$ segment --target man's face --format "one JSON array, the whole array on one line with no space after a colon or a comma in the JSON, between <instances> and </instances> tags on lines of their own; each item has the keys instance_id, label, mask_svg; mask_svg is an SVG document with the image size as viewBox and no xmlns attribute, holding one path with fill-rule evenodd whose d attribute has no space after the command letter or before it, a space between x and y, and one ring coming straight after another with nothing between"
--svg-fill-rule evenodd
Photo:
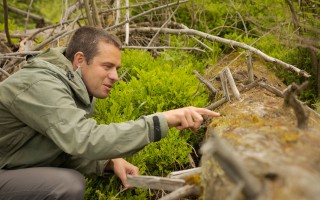
<instances>
[{"instance_id":1,"label":"man's face","mask_svg":"<svg viewBox=\"0 0 320 200\"><path fill-rule=\"evenodd\" d=\"M119 79L117 71L119 69L121 61L121 53L119 49L113 45L100 41L98 45L98 52L89 65L86 60L82 65L81 63L82 73L82 77L85 84L87 88L89 94L97 98L106 98L111 90L114 83Z\"/></svg>"}]
</instances>

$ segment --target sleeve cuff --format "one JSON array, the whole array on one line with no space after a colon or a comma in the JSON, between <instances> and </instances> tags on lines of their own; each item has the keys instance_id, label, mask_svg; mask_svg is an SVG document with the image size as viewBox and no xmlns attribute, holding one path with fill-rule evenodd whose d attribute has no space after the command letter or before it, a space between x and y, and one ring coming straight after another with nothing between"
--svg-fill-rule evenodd
<instances>
[{"instance_id":1,"label":"sleeve cuff","mask_svg":"<svg viewBox=\"0 0 320 200\"><path fill-rule=\"evenodd\" d=\"M149 138L151 142L155 142L167 136L168 130L168 125L167 121L165 117L162 113L157 113L150 115L146 116L146 118L148 122L148 124L150 124Z\"/></svg>"}]
</instances>

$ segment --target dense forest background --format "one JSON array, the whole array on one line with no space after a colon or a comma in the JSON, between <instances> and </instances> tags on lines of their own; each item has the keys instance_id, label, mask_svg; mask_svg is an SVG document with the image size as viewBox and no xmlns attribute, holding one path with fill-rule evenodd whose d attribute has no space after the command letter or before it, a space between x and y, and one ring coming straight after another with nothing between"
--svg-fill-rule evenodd
<instances>
[{"instance_id":1,"label":"dense forest background","mask_svg":"<svg viewBox=\"0 0 320 200\"><path fill-rule=\"evenodd\" d=\"M204 85L200 83L192 72L196 70L202 74L209 68L223 63L227 66L237 64L237 58L247 57L248 49L234 45L229 41L236 41L259 50L270 56L302 70L300 74L272 62L264 62L268 69L287 85L294 82L300 84L308 79L309 87L299 95L300 99L314 109L318 109L320 100L320 23L319 14L320 2L316 0L241 0L237 1L207 0L155 0L151 1L135 0L39 0L35 1L3 0L1 5L0 28L0 58L2 79L15 72L27 54L36 54L49 47L64 46L75 28L81 25L99 26L113 32L122 39L124 47L121 75L122 79L107 100L98 101L95 117L99 123L106 123L137 119L141 115L189 105L204 107L214 100ZM158 143L152 144L128 160L139 167L142 174L165 176L172 171L196 166L198 157L195 150L205 134L200 131L196 134L186 131L183 135L175 130L170 130L169 137ZM162 192L140 189L123 190L118 179L111 176L107 180L88 177L86 199L155 199L161 196ZM262 59L254 51L253 61ZM218 42L220 38L228 39L225 43ZM212 36L217 37L218 41L208 40ZM205 35L192 34L196 31ZM224 59L231 56L235 59Z\"/></svg>"}]
</instances>

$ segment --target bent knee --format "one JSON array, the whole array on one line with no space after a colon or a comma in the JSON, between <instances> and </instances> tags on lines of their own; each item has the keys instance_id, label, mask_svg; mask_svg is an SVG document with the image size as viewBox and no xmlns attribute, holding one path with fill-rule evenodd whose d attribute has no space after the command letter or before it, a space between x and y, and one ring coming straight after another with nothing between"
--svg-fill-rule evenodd
<instances>
[{"instance_id":1,"label":"bent knee","mask_svg":"<svg viewBox=\"0 0 320 200\"><path fill-rule=\"evenodd\" d=\"M58 178L60 179L59 184L52 194L58 199L79 200L84 199L85 190L86 184L84 176L78 172L74 170L68 169L64 169L62 173L60 173Z\"/></svg>"}]
</instances>

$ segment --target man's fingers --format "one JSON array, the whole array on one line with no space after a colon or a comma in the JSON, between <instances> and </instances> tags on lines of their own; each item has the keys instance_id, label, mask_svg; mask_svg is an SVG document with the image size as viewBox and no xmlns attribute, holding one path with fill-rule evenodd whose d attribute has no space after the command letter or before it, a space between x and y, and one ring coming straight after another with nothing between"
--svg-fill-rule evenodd
<instances>
[{"instance_id":1,"label":"man's fingers","mask_svg":"<svg viewBox=\"0 0 320 200\"><path fill-rule=\"evenodd\" d=\"M212 111L208 109L204 108L200 108L194 107L195 111L201 115L206 115L214 117L216 116L220 116L220 113Z\"/></svg>"}]
</instances>

